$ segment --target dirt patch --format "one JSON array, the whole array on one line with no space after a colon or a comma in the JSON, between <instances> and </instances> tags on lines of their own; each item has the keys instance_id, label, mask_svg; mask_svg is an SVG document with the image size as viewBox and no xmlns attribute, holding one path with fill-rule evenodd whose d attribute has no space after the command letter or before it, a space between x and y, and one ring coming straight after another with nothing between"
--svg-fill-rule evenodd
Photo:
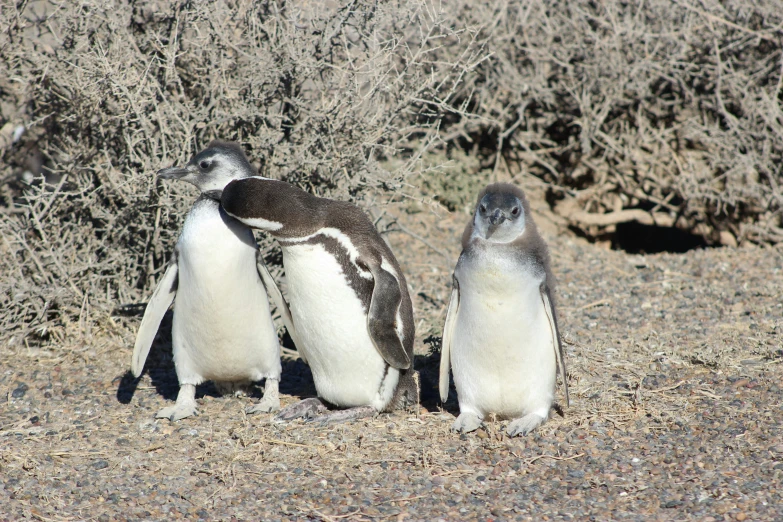
<instances>
[{"instance_id":1,"label":"dirt patch","mask_svg":"<svg viewBox=\"0 0 783 522\"><path fill-rule=\"evenodd\" d=\"M48 350L19 347L2 353L0 427L0 511L9 519L65 520L212 519L316 520L435 519L476 519L775 520L783 517L780 483L783 473L781 306L783 255L780 249L755 247L694 250L686 253L633 256L600 248L566 234L557 234L557 220L536 212L551 250L569 369L572 403L564 419L556 416L528 438L507 439L500 421L465 437L448 432L457 406L452 400L441 410L435 400L437 352L451 276L467 214L423 207L411 214L409 200L390 205L386 213L399 221L389 224L387 236L407 273L417 317L417 363L423 375L423 406L419 412L385 415L352 424L324 428L298 422L276 426L266 415L246 417L242 411L254 398L217 397L210 385L199 390L201 415L175 424L153 419L154 413L177 394L165 324L143 378L137 382L127 375L138 317L91 317L98 326L78 346L72 342ZM283 405L314 393L307 366L287 356L282 380ZM542 202L533 185L527 187L537 212ZM78 338L76 324L65 340Z\"/></svg>"}]
</instances>

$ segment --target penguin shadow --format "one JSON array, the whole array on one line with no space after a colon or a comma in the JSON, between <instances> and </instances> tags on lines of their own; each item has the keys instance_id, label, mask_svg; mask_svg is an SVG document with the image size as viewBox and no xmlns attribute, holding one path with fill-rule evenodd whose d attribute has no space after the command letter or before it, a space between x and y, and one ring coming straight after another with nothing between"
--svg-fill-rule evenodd
<instances>
[{"instance_id":1,"label":"penguin shadow","mask_svg":"<svg viewBox=\"0 0 783 522\"><path fill-rule=\"evenodd\" d=\"M157 394L167 401L175 401L179 390L179 384L173 359L171 331L173 312L170 310L165 314L147 358L142 376L135 378L130 369L114 381L119 380L116 395L117 401L123 404L129 404L132 400L144 373L148 374ZM430 348L427 354L414 356L414 369L419 372L420 382L420 404L430 411L436 411L441 408L455 415L459 413L456 391L452 381L450 384L448 398L445 404L440 401L438 389L441 337L431 336L423 340ZM295 345L286 331L281 340L281 345L289 350L281 358L282 374L279 389L280 393L302 399L318 396L310 368L299 358L291 355L291 351L295 351ZM201 398L205 396L218 397L222 395L211 381L197 386L196 398ZM114 311L115 315L135 316L143 314L146 305L128 305ZM263 395L259 383L255 383L248 392L248 396L259 400Z\"/></svg>"},{"instance_id":2,"label":"penguin shadow","mask_svg":"<svg viewBox=\"0 0 783 522\"><path fill-rule=\"evenodd\" d=\"M141 377L135 378L129 368L125 373L118 377L115 377L112 382L118 382L116 393L116 398L119 403L124 404L129 404L132 400L138 387ZM146 303L140 303L138 304L130 304L122 305L112 310L111 316L132 317L141 317L146 309ZM170 324L170 316L168 319Z\"/></svg>"},{"instance_id":3,"label":"penguin shadow","mask_svg":"<svg viewBox=\"0 0 783 522\"><path fill-rule=\"evenodd\" d=\"M140 379L135 378L130 370L127 370L122 376L114 379L114 382L119 381L116 393L117 402L126 405L130 403L136 391Z\"/></svg>"},{"instance_id":4,"label":"penguin shadow","mask_svg":"<svg viewBox=\"0 0 783 522\"><path fill-rule=\"evenodd\" d=\"M420 386L420 404L429 411L436 411L440 408L456 416L459 412L456 389L451 378L448 395L446 403L441 402L438 386L439 382L439 371L441 355L441 346L442 338L437 336L429 336L422 341L430 347L426 355L414 355L414 368L419 372Z\"/></svg>"},{"instance_id":5,"label":"penguin shadow","mask_svg":"<svg viewBox=\"0 0 783 522\"><path fill-rule=\"evenodd\" d=\"M303 399L317 396L313 378L310 368L301 358L295 357L288 352L283 354L281 358L282 374L279 389L280 393ZM296 350L294 343L286 331L281 339L281 347L294 351Z\"/></svg>"},{"instance_id":6,"label":"penguin shadow","mask_svg":"<svg viewBox=\"0 0 783 522\"><path fill-rule=\"evenodd\" d=\"M141 376L135 378L129 369L119 380L116 396L119 403L129 404L133 398L144 373L148 374L157 394L166 400L175 401L179 391L179 384L173 358L171 330L173 313L170 309L164 316L152 345ZM196 387L196 398L201 398L205 396L218 397L222 395L217 389L212 382L207 382ZM136 308L140 309L139 315L143 314L146 304L144 305L128 305L114 311L118 315L136 315ZM253 389L252 396L262 396L257 390Z\"/></svg>"}]
</instances>

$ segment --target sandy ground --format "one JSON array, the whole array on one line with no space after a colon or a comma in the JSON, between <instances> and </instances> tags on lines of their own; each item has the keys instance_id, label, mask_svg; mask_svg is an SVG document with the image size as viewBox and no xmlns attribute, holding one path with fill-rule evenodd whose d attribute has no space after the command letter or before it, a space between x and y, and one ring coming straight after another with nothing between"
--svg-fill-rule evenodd
<instances>
[{"instance_id":1,"label":"sandy ground","mask_svg":"<svg viewBox=\"0 0 783 522\"><path fill-rule=\"evenodd\" d=\"M68 520L217 519L312 520L783 520L783 354L782 337L783 251L779 248L706 249L680 254L633 256L600 248L567 234L537 213L551 249L571 388L572 407L526 438L508 439L502 422L491 422L473 434L459 436L448 432L458 408L453 396L443 408L436 400L437 347L450 289L450 274L459 253L458 239L468 217L463 213L402 212L409 204L396 208L400 222L407 231L387 234L407 273L417 315L417 362L423 378L421 410L386 414L352 424L323 427L303 423L271 424L269 415L245 416L244 408L258 397L219 397L211 385L200 387L200 416L175 423L153 419L155 412L175 398L177 389L166 323L139 382L127 374L138 317L95 317L92 337L46 350L5 350L0 356L0 519ZM309 370L300 360L284 358L283 405L314 394Z\"/></svg>"}]
</instances>

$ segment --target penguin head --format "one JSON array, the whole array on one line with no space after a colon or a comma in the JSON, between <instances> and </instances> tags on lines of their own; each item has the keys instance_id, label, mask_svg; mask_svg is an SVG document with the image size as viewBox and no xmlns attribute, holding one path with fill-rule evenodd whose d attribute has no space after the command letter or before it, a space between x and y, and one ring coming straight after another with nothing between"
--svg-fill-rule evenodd
<instances>
[{"instance_id":1,"label":"penguin head","mask_svg":"<svg viewBox=\"0 0 783 522\"><path fill-rule=\"evenodd\" d=\"M236 143L217 141L213 141L203 150L197 154L183 167L170 167L158 171L157 176L161 179L176 179L188 182L194 185L203 193L209 194L219 200L223 189L230 181L255 176L255 171L248 161L241 147Z\"/></svg>"},{"instance_id":2,"label":"penguin head","mask_svg":"<svg viewBox=\"0 0 783 522\"><path fill-rule=\"evenodd\" d=\"M473 224L473 235L494 243L509 243L524 234L526 225L526 217L529 207L522 191L514 185L503 183L496 183L488 186L480 195L475 210Z\"/></svg>"}]
</instances>

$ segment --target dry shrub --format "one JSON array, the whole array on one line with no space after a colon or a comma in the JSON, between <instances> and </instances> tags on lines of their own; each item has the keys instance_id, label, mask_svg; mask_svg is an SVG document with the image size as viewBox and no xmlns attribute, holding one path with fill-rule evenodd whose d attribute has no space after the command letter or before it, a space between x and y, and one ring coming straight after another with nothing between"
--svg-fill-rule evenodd
<instances>
[{"instance_id":1,"label":"dry shrub","mask_svg":"<svg viewBox=\"0 0 783 522\"><path fill-rule=\"evenodd\" d=\"M783 121L780 104L783 12L776 1L665 0L585 2L353 1L341 6L332 2L100 0L61 2L36 0L0 9L0 27L7 28L0 40L0 145L4 159L0 171L2 254L0 258L0 322L5 340L61 339L69 326L88 332L94 307L108 313L116 304L140 302L161 272L194 192L185 186L155 184L153 173L159 168L184 161L212 138L239 140L264 174L285 179L322 195L351 199L367 206L379 191L416 194L405 181L411 173L470 176L465 167L439 170L431 158L469 159L476 169L531 173L551 183L553 208L590 236L600 236L626 220L673 226L705 236L710 242L778 242L783 238L782 207ZM460 192L443 203L457 206L474 182L431 180L426 187ZM18 124L29 130L12 145Z\"/></svg>"},{"instance_id":2,"label":"dry shrub","mask_svg":"<svg viewBox=\"0 0 783 522\"><path fill-rule=\"evenodd\" d=\"M613 231L617 223L632 221L682 229L705 237L709 243L776 242L783 240L783 174L783 129L782 92L783 12L778 1L653 0L638 2L612 0L604 2L500 2L489 5L465 2L454 16L467 24L484 25L478 40L493 54L464 83L457 99L474 117L447 128L445 137L484 156L488 167L527 171L552 183L556 210L592 238Z\"/></svg>"},{"instance_id":3,"label":"dry shrub","mask_svg":"<svg viewBox=\"0 0 783 522\"><path fill-rule=\"evenodd\" d=\"M181 221L194 198L192 187L155 184L153 173L161 167L183 162L214 137L240 141L264 174L294 182L315 193L360 201L377 189L397 190L437 134L439 115L447 106L441 99L479 59L467 33L443 23L442 6L418 0L385 3L357 0L341 7L328 2L183 2L90 0L82 2L32 2L2 9L2 26L10 28L2 45L2 62L9 75L0 79L5 142L3 175L6 206L0 219L3 241L0 318L5 336L12 339L62 338L70 323L88 331L91 307L107 311L118 304L139 302L147 294L166 263ZM40 178L16 170L29 150L41 155L44 165ZM447 42L458 43L461 50L449 61L432 60L433 50ZM403 152L406 159L390 172L379 167L378 159ZM20 142L8 148L10 132L21 123L30 129Z\"/></svg>"}]
</instances>

